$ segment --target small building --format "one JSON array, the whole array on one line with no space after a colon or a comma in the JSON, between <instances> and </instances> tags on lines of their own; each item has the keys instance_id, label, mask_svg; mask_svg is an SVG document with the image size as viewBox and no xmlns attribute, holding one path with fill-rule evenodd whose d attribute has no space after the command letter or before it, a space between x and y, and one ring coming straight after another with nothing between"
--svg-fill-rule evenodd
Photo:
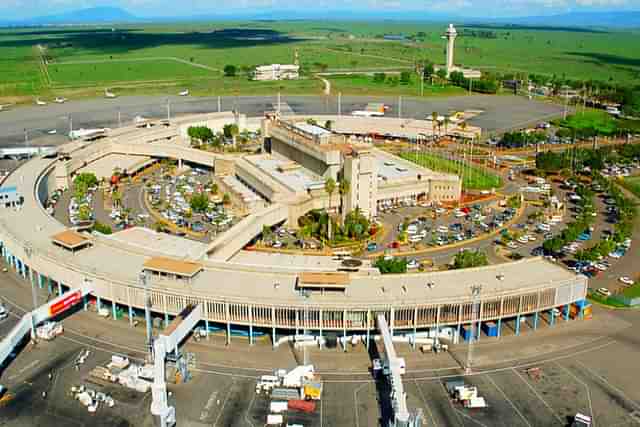
<instances>
[{"instance_id":1,"label":"small building","mask_svg":"<svg viewBox=\"0 0 640 427\"><path fill-rule=\"evenodd\" d=\"M152 257L143 264L143 270L158 278L179 281L183 281L190 284L197 274L203 270L202 264L195 262L176 259L165 257Z\"/></svg>"},{"instance_id":2,"label":"small building","mask_svg":"<svg viewBox=\"0 0 640 427\"><path fill-rule=\"evenodd\" d=\"M302 272L298 277L296 286L298 290L319 291L324 294L325 291L334 291L345 292L350 282L349 274L344 272Z\"/></svg>"},{"instance_id":3,"label":"small building","mask_svg":"<svg viewBox=\"0 0 640 427\"><path fill-rule=\"evenodd\" d=\"M56 245L74 253L78 250L80 250L90 245L91 241L88 237L74 230L69 229L51 236L52 243Z\"/></svg>"},{"instance_id":4,"label":"small building","mask_svg":"<svg viewBox=\"0 0 640 427\"><path fill-rule=\"evenodd\" d=\"M294 80L299 78L299 65L291 64L286 65L276 64L270 64L272 65L257 66L254 71L253 80L260 81L289 80Z\"/></svg>"},{"instance_id":5,"label":"small building","mask_svg":"<svg viewBox=\"0 0 640 427\"><path fill-rule=\"evenodd\" d=\"M23 197L19 195L18 191L16 186L6 187L0 188L0 206L7 208L16 207L22 205L23 201Z\"/></svg>"}]
</instances>

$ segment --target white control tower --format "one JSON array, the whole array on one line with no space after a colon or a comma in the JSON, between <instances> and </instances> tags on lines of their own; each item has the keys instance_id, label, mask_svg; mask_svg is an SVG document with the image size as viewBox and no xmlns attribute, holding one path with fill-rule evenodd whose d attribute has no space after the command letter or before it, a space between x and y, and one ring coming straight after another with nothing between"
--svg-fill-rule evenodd
<instances>
[{"instance_id":1,"label":"white control tower","mask_svg":"<svg viewBox=\"0 0 640 427\"><path fill-rule=\"evenodd\" d=\"M447 40L446 63L446 73L448 78L454 67L454 48L455 40L457 37L457 32L453 24L449 24L449 26L444 36Z\"/></svg>"}]
</instances>

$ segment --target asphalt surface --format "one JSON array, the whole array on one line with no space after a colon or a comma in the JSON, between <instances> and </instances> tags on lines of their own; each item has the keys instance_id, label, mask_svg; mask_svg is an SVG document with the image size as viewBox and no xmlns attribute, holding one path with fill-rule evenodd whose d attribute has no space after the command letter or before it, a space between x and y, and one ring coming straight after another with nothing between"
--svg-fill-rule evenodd
<instances>
[{"instance_id":1,"label":"asphalt surface","mask_svg":"<svg viewBox=\"0 0 640 427\"><path fill-rule=\"evenodd\" d=\"M85 128L118 127L118 111L121 124L130 123L137 116L148 118L167 118L167 99L169 99L171 115L202 113L218 111L218 97L201 97L122 96L114 99L97 99L68 102L64 104L49 104L45 106L32 106L16 107L0 113L0 147L25 145L25 129L28 141L39 139L36 143L60 143L65 141L72 121L74 129ZM443 115L451 111L480 110L484 112L471 120L471 124L479 126L488 132L520 127L549 119L562 113L563 106L512 96L471 95L445 98L404 99L400 102L398 98L386 97L365 97L343 96L341 100L341 112L346 115L355 110L362 110L369 102L383 102L390 106L388 117L424 118L435 111ZM334 96L283 96L280 103L285 103L297 114L338 114L338 98ZM221 111L237 110L249 116L261 116L266 111L273 111L277 101L277 94L273 96L220 97ZM56 135L48 135L55 129Z\"/></svg>"}]
</instances>

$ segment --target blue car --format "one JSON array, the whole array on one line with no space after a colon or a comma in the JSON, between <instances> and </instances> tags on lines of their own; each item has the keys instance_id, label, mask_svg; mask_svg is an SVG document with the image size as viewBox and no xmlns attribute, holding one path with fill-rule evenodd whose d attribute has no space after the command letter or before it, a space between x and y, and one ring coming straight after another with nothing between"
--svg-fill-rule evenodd
<instances>
[{"instance_id":1,"label":"blue car","mask_svg":"<svg viewBox=\"0 0 640 427\"><path fill-rule=\"evenodd\" d=\"M371 252L376 250L377 248L377 244L372 242L367 245L367 251Z\"/></svg>"}]
</instances>

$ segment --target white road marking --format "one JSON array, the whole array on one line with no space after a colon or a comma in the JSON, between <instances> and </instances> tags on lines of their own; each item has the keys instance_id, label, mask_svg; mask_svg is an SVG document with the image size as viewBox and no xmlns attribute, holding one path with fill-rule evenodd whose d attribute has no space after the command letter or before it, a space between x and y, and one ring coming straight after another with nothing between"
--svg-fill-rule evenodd
<instances>
[{"instance_id":1,"label":"white road marking","mask_svg":"<svg viewBox=\"0 0 640 427\"><path fill-rule=\"evenodd\" d=\"M552 414L560 423L564 423L565 422L553 409L547 402L519 372L514 368L512 368L513 372L523 381L540 401L549 409Z\"/></svg>"},{"instance_id":2,"label":"white road marking","mask_svg":"<svg viewBox=\"0 0 640 427\"><path fill-rule=\"evenodd\" d=\"M483 427L488 427L488 426L473 418L463 412L459 410L454 408L455 412L477 424Z\"/></svg>"},{"instance_id":3,"label":"white road marking","mask_svg":"<svg viewBox=\"0 0 640 427\"><path fill-rule=\"evenodd\" d=\"M213 425L214 427L217 425L220 418L222 414L229 397L235 384L235 379L236 378L232 379L232 383L227 394L226 395L222 405L222 407L220 407L218 415Z\"/></svg>"},{"instance_id":4,"label":"white road marking","mask_svg":"<svg viewBox=\"0 0 640 427\"><path fill-rule=\"evenodd\" d=\"M249 405L244 417L248 424L252 426L253 427L255 427L248 416L254 403L256 394L254 393L252 396L252 398Z\"/></svg>"},{"instance_id":5,"label":"white road marking","mask_svg":"<svg viewBox=\"0 0 640 427\"><path fill-rule=\"evenodd\" d=\"M358 391L368 384L365 383L358 387L354 390L354 395L355 415L355 427L359 427L358 399L357 396Z\"/></svg>"},{"instance_id":6,"label":"white road marking","mask_svg":"<svg viewBox=\"0 0 640 427\"><path fill-rule=\"evenodd\" d=\"M437 424L430 408L422 391L419 386L417 381L414 380L415 385L418 390L419 393L422 401L433 423L433 426L437 427Z\"/></svg>"},{"instance_id":7,"label":"white road marking","mask_svg":"<svg viewBox=\"0 0 640 427\"><path fill-rule=\"evenodd\" d=\"M497 384L489 375L486 375L486 377L503 396L506 400L514 409L517 413L522 419L529 427L532 427L528 420L527 420L521 412L498 385Z\"/></svg>"},{"instance_id":8,"label":"white road marking","mask_svg":"<svg viewBox=\"0 0 640 427\"><path fill-rule=\"evenodd\" d=\"M584 386L587 393L587 396L590 414L593 427L596 427L596 421L595 414L593 410L591 395L589 386L581 380L566 367L558 363L554 363L565 371L575 380L583 386Z\"/></svg>"},{"instance_id":9,"label":"white road marking","mask_svg":"<svg viewBox=\"0 0 640 427\"><path fill-rule=\"evenodd\" d=\"M587 366L583 363L578 360L574 362L578 364L593 376L615 391L623 398L629 403L640 411L640 404L631 399L627 396L618 388L612 384L610 382Z\"/></svg>"}]
</instances>

